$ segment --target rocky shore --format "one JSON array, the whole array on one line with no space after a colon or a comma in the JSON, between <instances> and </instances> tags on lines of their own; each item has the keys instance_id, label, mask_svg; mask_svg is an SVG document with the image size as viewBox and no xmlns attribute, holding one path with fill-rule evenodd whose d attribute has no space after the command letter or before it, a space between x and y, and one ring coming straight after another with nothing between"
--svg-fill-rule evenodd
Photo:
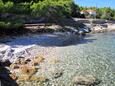
<instances>
[{"instance_id":1,"label":"rocky shore","mask_svg":"<svg viewBox=\"0 0 115 86\"><path fill-rule=\"evenodd\" d=\"M104 32L115 31L115 24L105 23L107 24L95 24L90 27L92 27L91 30L92 30L91 33L100 33Z\"/></svg>"},{"instance_id":2,"label":"rocky shore","mask_svg":"<svg viewBox=\"0 0 115 86\"><path fill-rule=\"evenodd\" d=\"M77 22L79 22L84 24L91 29L91 33L100 33L114 31L115 29L115 21L102 19L83 19L79 18L81 19L77 18L72 18Z\"/></svg>"}]
</instances>

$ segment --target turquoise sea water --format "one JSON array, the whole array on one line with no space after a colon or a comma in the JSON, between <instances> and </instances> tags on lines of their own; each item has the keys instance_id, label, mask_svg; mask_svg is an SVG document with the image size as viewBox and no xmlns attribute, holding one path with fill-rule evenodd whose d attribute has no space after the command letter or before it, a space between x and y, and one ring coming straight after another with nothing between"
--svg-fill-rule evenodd
<instances>
[{"instance_id":1,"label":"turquoise sea water","mask_svg":"<svg viewBox=\"0 0 115 86\"><path fill-rule=\"evenodd\" d=\"M96 86L115 86L115 32L107 32L107 33L89 34L84 38L86 39L81 39L80 41L73 45L61 47L57 47L59 48L59 54L60 58L62 61L59 66L60 69L61 67L64 71L63 76L56 81L60 83L60 85L71 86L71 84L70 84L73 77L77 75L92 75L96 77L101 80L101 83L98 85Z\"/></svg>"}]
</instances>

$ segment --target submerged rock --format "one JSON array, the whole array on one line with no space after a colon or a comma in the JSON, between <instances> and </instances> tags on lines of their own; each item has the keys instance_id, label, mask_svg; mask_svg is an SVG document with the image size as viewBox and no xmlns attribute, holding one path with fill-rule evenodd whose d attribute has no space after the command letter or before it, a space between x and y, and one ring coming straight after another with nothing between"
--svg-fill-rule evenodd
<instances>
[{"instance_id":1,"label":"submerged rock","mask_svg":"<svg viewBox=\"0 0 115 86\"><path fill-rule=\"evenodd\" d=\"M98 79L91 75L87 75L83 76L82 75L78 76L75 76L72 81L74 84L79 85L93 86L99 84L100 82Z\"/></svg>"},{"instance_id":2,"label":"submerged rock","mask_svg":"<svg viewBox=\"0 0 115 86\"><path fill-rule=\"evenodd\" d=\"M39 64L44 61L45 58L42 56L39 55L37 56L34 58L33 57L32 63L35 67L38 63Z\"/></svg>"},{"instance_id":3,"label":"submerged rock","mask_svg":"<svg viewBox=\"0 0 115 86\"><path fill-rule=\"evenodd\" d=\"M23 74L25 75L20 75L18 78L17 82L24 81L28 81L30 77L30 75Z\"/></svg>"},{"instance_id":4,"label":"submerged rock","mask_svg":"<svg viewBox=\"0 0 115 86\"><path fill-rule=\"evenodd\" d=\"M63 75L63 71L61 70L55 69L54 68L51 72L53 78L57 78L62 76Z\"/></svg>"},{"instance_id":5,"label":"submerged rock","mask_svg":"<svg viewBox=\"0 0 115 86\"><path fill-rule=\"evenodd\" d=\"M39 76L38 78L38 82L45 82L49 80L44 76Z\"/></svg>"},{"instance_id":6,"label":"submerged rock","mask_svg":"<svg viewBox=\"0 0 115 86\"><path fill-rule=\"evenodd\" d=\"M49 62L51 64L56 64L60 62L61 61L57 58L54 58L54 57L50 59Z\"/></svg>"},{"instance_id":7,"label":"submerged rock","mask_svg":"<svg viewBox=\"0 0 115 86\"><path fill-rule=\"evenodd\" d=\"M35 73L36 73L37 69L36 70L35 66L28 66L24 65L20 67L20 72L23 74L31 75Z\"/></svg>"}]
</instances>

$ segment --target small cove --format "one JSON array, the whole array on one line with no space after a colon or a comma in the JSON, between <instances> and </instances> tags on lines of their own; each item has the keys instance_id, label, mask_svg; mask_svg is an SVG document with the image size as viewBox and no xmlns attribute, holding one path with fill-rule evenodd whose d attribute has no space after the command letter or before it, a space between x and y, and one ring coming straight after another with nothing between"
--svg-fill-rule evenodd
<instances>
[{"instance_id":1,"label":"small cove","mask_svg":"<svg viewBox=\"0 0 115 86\"><path fill-rule=\"evenodd\" d=\"M38 36L36 35L32 37L27 37L19 38L11 40L12 41L5 44L8 45L9 45L15 48L21 48L28 45L36 45L35 49L31 51L33 52L30 53L36 54L39 52L44 53L42 52L47 51L47 54L53 54L48 56L57 57L60 61L58 64L52 65L47 62L48 60L47 58L46 61L41 64L41 67L45 67L44 70L47 69L54 68L61 70L63 70L63 75L60 77L56 79L49 80L48 82L43 85L46 86L72 86L72 85L71 81L74 76L79 75L92 75L96 77L101 80L101 83L98 85L96 86L115 86L115 32L108 32L106 33L89 34L88 33L84 39L76 40L73 38L74 39L64 41L61 39L56 35L47 34ZM50 77L48 69L47 71L44 71L44 74L41 70L41 74L43 74L47 76L48 77Z\"/></svg>"}]
</instances>

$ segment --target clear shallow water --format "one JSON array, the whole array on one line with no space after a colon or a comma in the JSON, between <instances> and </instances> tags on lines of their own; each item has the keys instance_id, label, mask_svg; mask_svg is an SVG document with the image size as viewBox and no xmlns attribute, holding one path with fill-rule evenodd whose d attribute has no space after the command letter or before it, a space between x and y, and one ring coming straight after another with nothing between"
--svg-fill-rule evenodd
<instances>
[{"instance_id":1,"label":"clear shallow water","mask_svg":"<svg viewBox=\"0 0 115 86\"><path fill-rule=\"evenodd\" d=\"M39 46L37 49L38 49L36 52L40 52L41 50L39 47L52 47L56 48L57 53L58 51L58 56L60 60L59 64L53 65L54 66L46 64L45 62L43 63L47 69L52 67L61 70L63 70L63 75L60 77L56 79L49 80L49 82L43 85L46 86L73 86L71 82L72 82L72 78L77 75L92 75L96 77L102 81L98 86L115 86L115 32L108 32L108 33L90 34L85 37L85 39L81 39L81 40L76 42L76 40L73 42L71 42L72 40L70 42L64 41L57 36L58 35L52 36L44 36L38 37L40 36L29 38L15 39L18 41L14 41L7 44L13 46L19 45L17 46L24 46L29 45L36 44ZM48 69L46 72L46 69L44 73L47 76L51 76L49 75L48 74ZM35 51L33 51L34 52L35 54ZM55 53L54 56L55 58ZM29 85L32 86L34 85ZM69 43L71 44L68 44ZM42 72L43 74L43 71Z\"/></svg>"},{"instance_id":2,"label":"clear shallow water","mask_svg":"<svg viewBox=\"0 0 115 86\"><path fill-rule=\"evenodd\" d=\"M64 71L63 76L54 81L53 82L53 83L57 83L58 82L60 86L63 86L63 83L66 86L71 86L71 82L72 78L76 75L92 75L96 77L101 80L102 80L100 84L97 86L115 86L115 32L110 32L106 33L92 34L85 36L87 37L83 40L80 40L78 44L77 42L75 45L66 46L62 47L57 47L59 51L59 56L62 62L58 65L59 67L59 69L63 69Z\"/></svg>"}]
</instances>

